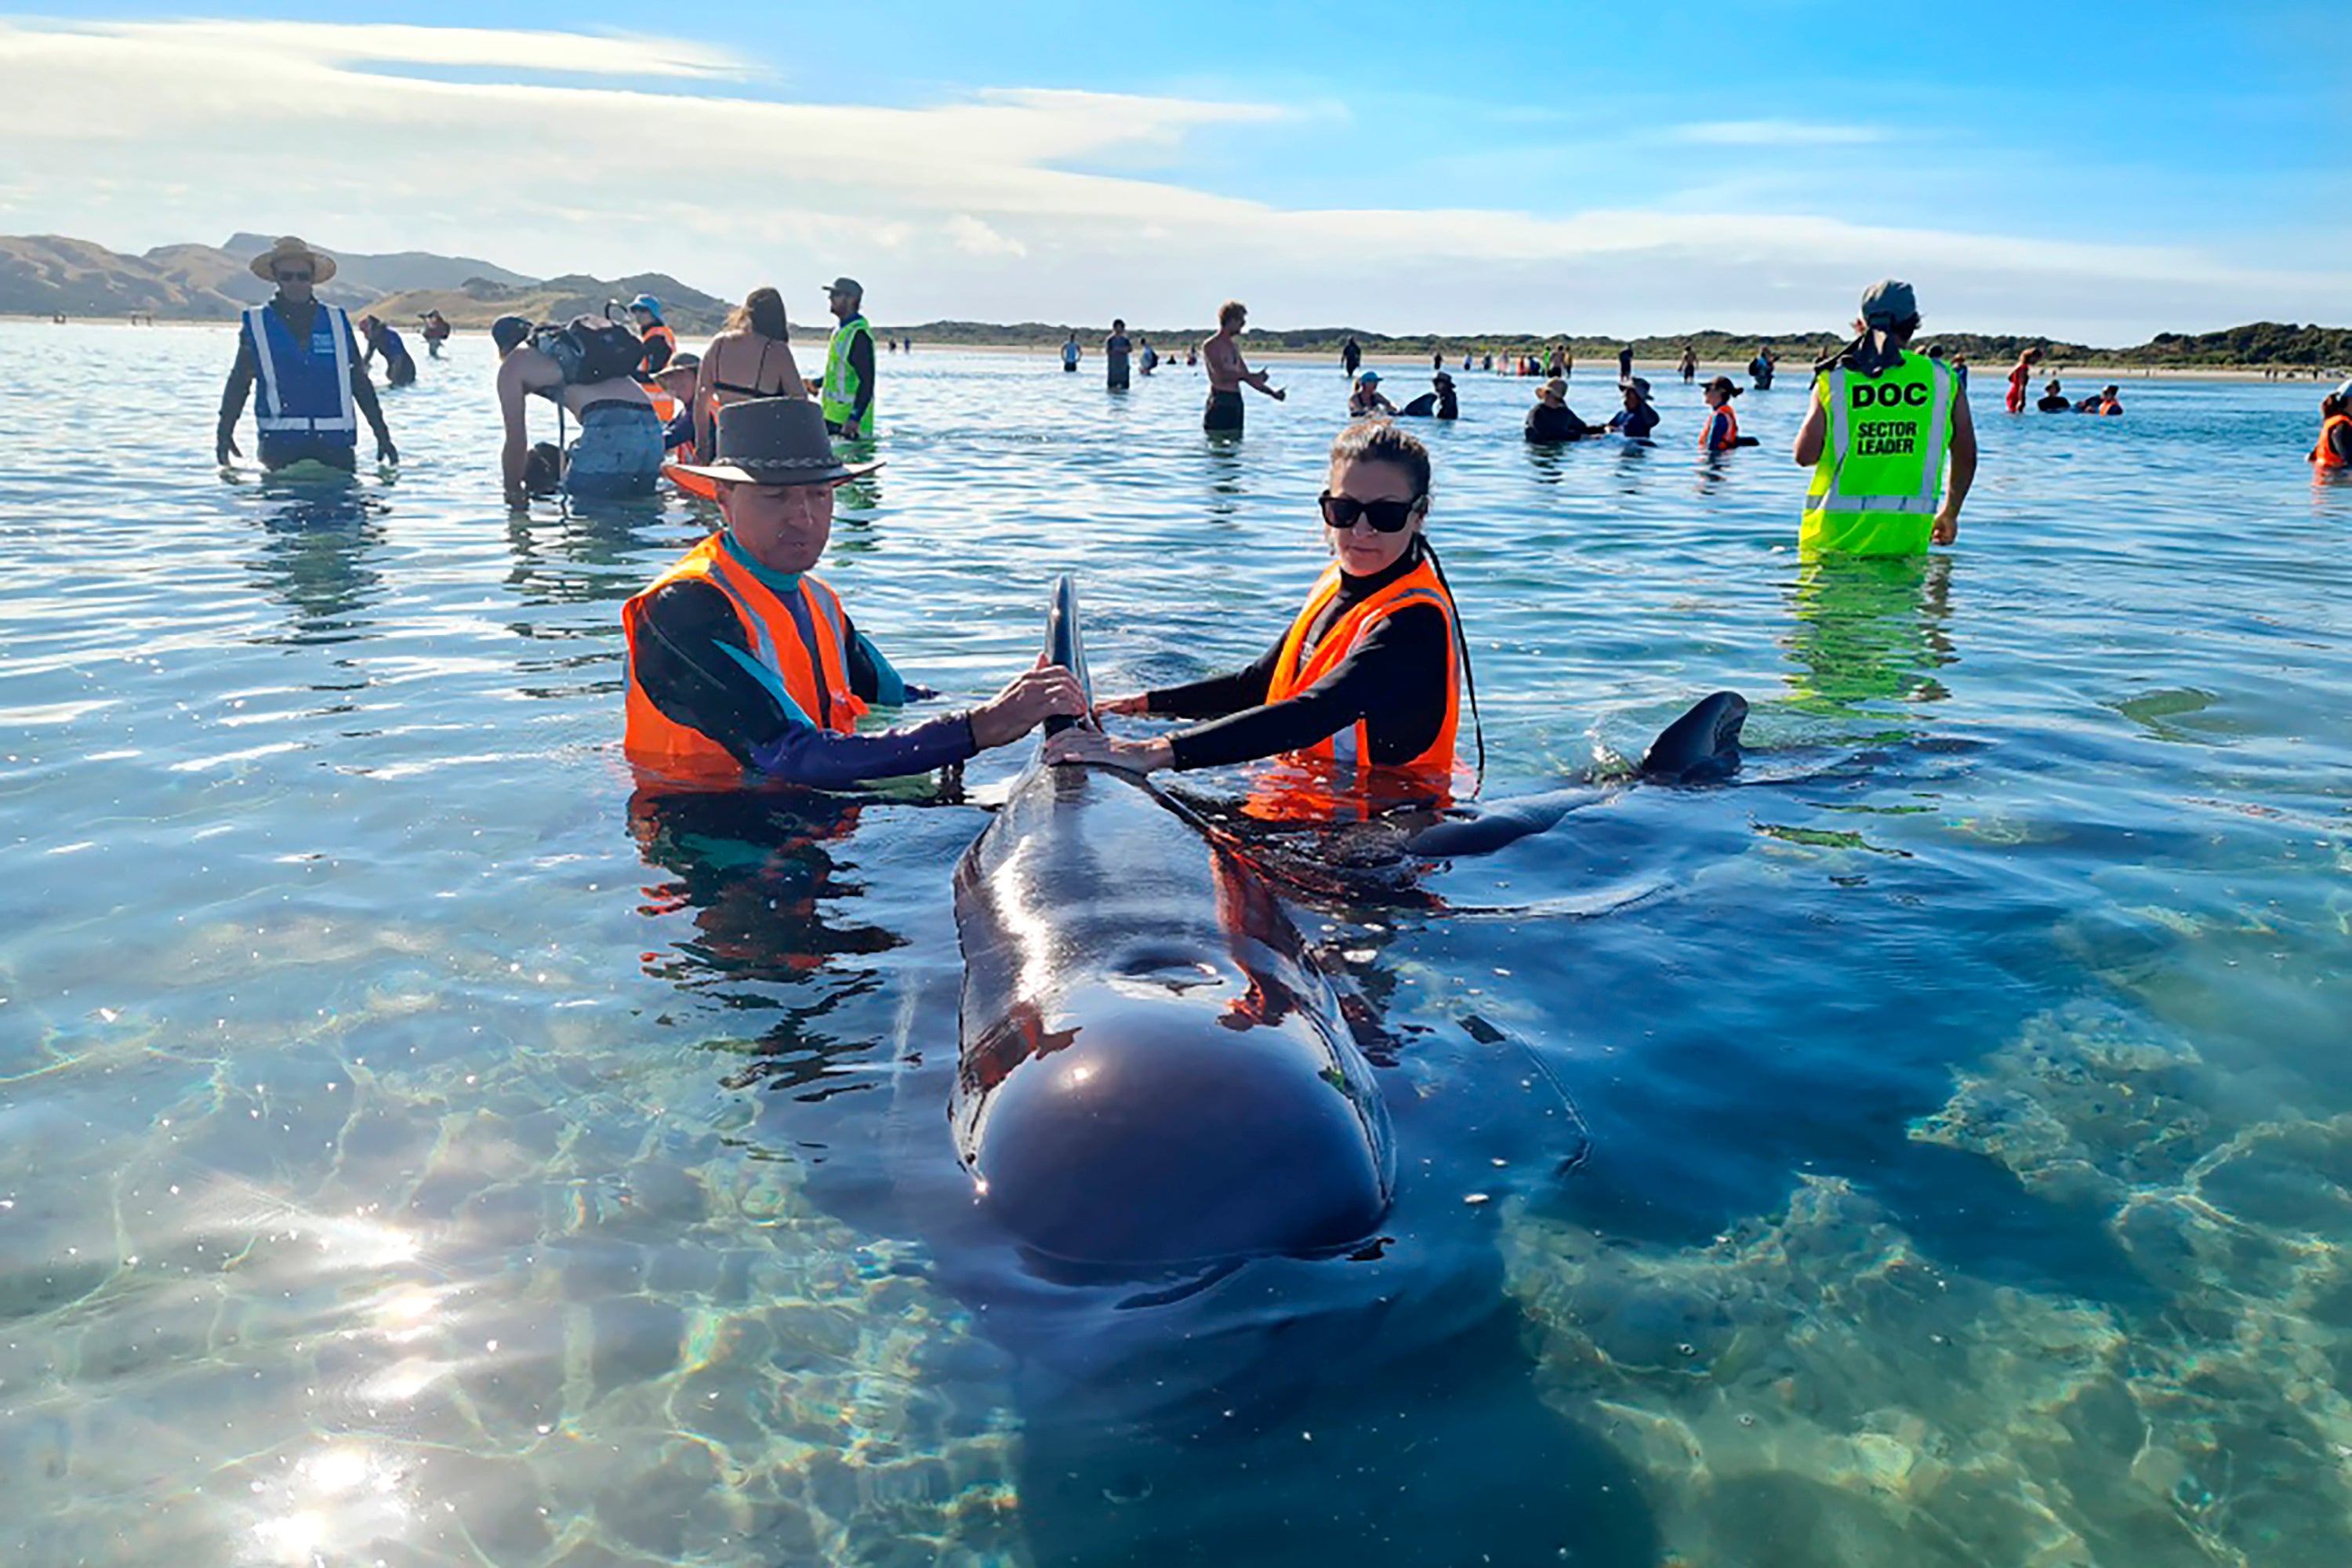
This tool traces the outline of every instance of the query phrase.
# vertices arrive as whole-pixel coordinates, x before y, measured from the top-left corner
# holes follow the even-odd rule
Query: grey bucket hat
[[[772,486],[828,483],[869,474],[883,466],[881,460],[845,464],[835,454],[817,405],[803,398],[772,397],[744,400],[719,409],[716,460],[710,465],[678,465],[681,471],[727,482]]]

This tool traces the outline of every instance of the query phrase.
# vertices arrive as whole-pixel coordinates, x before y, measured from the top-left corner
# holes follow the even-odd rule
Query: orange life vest
[[[2120,416],[2123,411],[2118,401],[2111,399],[2103,399],[2094,412],[2101,416]]]
[[[2327,417],[2323,424],[2317,443],[2310,456],[2310,460],[2323,468],[2352,468],[2352,461],[2334,451],[2329,441],[2330,433],[2341,427],[2347,432],[2347,437],[2352,437],[2352,416],[2335,415]]]
[[[1719,408],[1711,411],[1702,429],[1701,441],[1702,450],[1708,451],[1728,449],[1738,445],[1738,432],[1737,419],[1730,403],[1727,399]],[[1728,422],[1722,447],[1717,447],[1711,440],[1715,416],[1718,413]]]
[[[623,607],[623,623],[631,656],[625,702],[625,750],[631,762],[672,780],[715,788],[736,788],[742,781],[742,769],[727,748],[698,731],[672,721],[655,705],[637,679],[635,654],[646,605],[653,593],[672,582],[691,578],[709,582],[725,593],[737,615],[754,658],[775,676],[803,715],[836,733],[850,733],[867,705],[853,693],[848,676],[847,623],[836,594],[814,574],[803,574],[799,588],[816,645],[803,639],[788,605],[726,551],[723,532],[702,542]]]
[[[657,321],[644,330],[640,336],[642,341],[649,345],[657,340],[667,346],[670,357],[674,357],[677,351],[677,338],[675,332],[664,323]]]
[[[1446,708],[1437,735],[1422,753],[1402,763],[1373,764],[1369,723],[1360,720],[1315,745],[1286,753],[1250,799],[1251,815],[1285,820],[1330,816],[1339,809],[1359,816],[1387,805],[1449,799],[1454,779],[1461,686],[1454,605],[1427,559],[1340,616],[1310,648],[1309,629],[1340,592],[1341,574],[1336,563],[1326,570],[1284,639],[1269,684],[1267,702],[1279,702],[1312,686],[1339,668],[1378,622],[1409,605],[1433,604],[1444,616],[1447,627]]]

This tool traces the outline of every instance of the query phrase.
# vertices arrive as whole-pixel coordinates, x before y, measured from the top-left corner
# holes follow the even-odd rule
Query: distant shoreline
[[[2240,365],[2138,366],[2047,361],[2036,367],[2034,379],[2097,376],[2115,380],[2294,382],[2326,385],[2345,379],[2347,371],[2324,367]],[[1059,344],[1034,342],[927,342],[917,333],[913,353],[965,353],[1048,358],[1058,353]],[[1326,352],[1254,346],[1244,337],[1247,357],[1255,363],[1339,366],[1336,356]],[[1381,370],[1384,379],[1407,379],[1416,372],[1434,374],[1425,356],[1384,353],[1365,354],[1362,365]],[[1569,378],[1571,392],[1580,385],[1614,390],[1614,357],[1579,357],[1588,379]],[[235,330],[235,321],[159,317],[137,321],[139,329],[156,328]],[[1637,360],[1633,368],[1657,389],[1679,381],[1679,363]],[[1701,360],[1698,370],[1706,376],[1723,373],[1745,383],[1746,362]],[[131,321],[101,316],[68,316],[66,325],[129,329]],[[2005,384],[2009,366],[1975,362],[1969,367],[1976,380]],[[802,332],[796,326],[791,340],[794,350],[812,349],[822,354],[829,336]],[[1515,377],[1493,372],[1459,370],[1453,362],[1446,366],[1450,374],[1541,383],[1542,377]],[[0,321],[54,325],[52,315],[0,312]],[[1780,379],[1793,384],[1808,367],[1791,359],[1782,359]],[[1100,363],[1100,342],[1081,341],[1087,356],[1080,373]],[[460,327],[460,335],[487,335],[483,329]],[[1181,353],[1188,342],[1180,342],[1174,369],[1182,371]],[[1162,349],[1161,365],[1169,368],[1169,354]]]

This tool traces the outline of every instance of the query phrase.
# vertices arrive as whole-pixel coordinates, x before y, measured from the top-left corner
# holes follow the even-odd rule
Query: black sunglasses
[[[278,281],[313,281],[314,272],[308,270],[296,271],[280,269],[274,274]]]
[[[1385,500],[1364,501],[1324,490],[1318,499],[1325,524],[1336,530],[1349,529],[1360,517],[1376,533],[1391,534],[1402,531],[1427,498],[1406,500]]]

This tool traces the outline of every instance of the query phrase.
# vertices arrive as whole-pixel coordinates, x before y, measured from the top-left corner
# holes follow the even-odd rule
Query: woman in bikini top
[[[697,451],[706,462],[715,451],[715,415],[719,406],[742,399],[778,396],[806,398],[808,390],[793,358],[788,338],[789,328],[781,295],[775,288],[763,286],[751,291],[705,352],[699,365],[694,404]],[[730,374],[746,378],[728,380]]]

